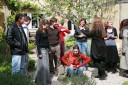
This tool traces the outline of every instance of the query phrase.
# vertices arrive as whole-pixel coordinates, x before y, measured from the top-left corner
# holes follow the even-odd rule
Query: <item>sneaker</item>
[[[99,79],[100,80],[106,80],[107,74],[103,74],[105,75],[101,75]]]

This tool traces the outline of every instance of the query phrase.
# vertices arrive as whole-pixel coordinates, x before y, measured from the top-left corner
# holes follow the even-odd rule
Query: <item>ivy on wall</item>
[[[27,1],[13,0],[5,0],[4,2],[8,8],[11,12],[11,15],[7,17],[7,22],[9,27],[12,23],[13,23],[15,19],[15,15],[18,13],[23,13],[30,12],[39,13],[41,10],[41,6],[40,8],[37,4],[33,3],[30,2],[26,0]],[[1,1],[2,0],[0,0],[0,1]]]
[[[5,2],[8,8],[11,10],[17,12],[15,11],[20,11],[21,3],[20,4],[19,0],[5,0]]]
[[[27,10],[37,12],[41,11],[41,8],[35,4],[31,3],[27,1],[24,1],[21,6],[21,9],[22,11]]]
[[[41,11],[41,7],[40,7],[36,4],[28,2],[30,1],[26,1],[12,0],[5,0],[5,2],[9,10],[10,8],[11,11],[18,12],[24,12],[24,10],[32,11],[33,12],[37,12]]]

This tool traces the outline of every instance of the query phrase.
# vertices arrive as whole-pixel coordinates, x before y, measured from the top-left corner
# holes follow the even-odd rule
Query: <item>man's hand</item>
[[[79,68],[81,66],[78,65],[75,67]]]
[[[43,56],[41,55],[39,55],[39,59],[42,59]]]
[[[61,31],[65,31],[67,29],[61,29]]]
[[[85,35],[84,34],[81,34],[77,37],[83,38],[81,37],[85,37]]]

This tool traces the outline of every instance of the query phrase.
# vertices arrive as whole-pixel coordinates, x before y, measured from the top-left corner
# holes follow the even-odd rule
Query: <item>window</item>
[[[32,28],[38,28],[39,27],[39,23],[42,18],[43,18],[43,14],[32,14]]]

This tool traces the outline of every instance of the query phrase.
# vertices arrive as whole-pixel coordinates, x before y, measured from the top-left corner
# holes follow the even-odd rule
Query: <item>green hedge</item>
[[[25,76],[17,74],[13,75],[9,74],[11,75],[9,75],[5,73],[0,73],[0,85],[37,85],[32,82],[31,78],[26,78]]]

